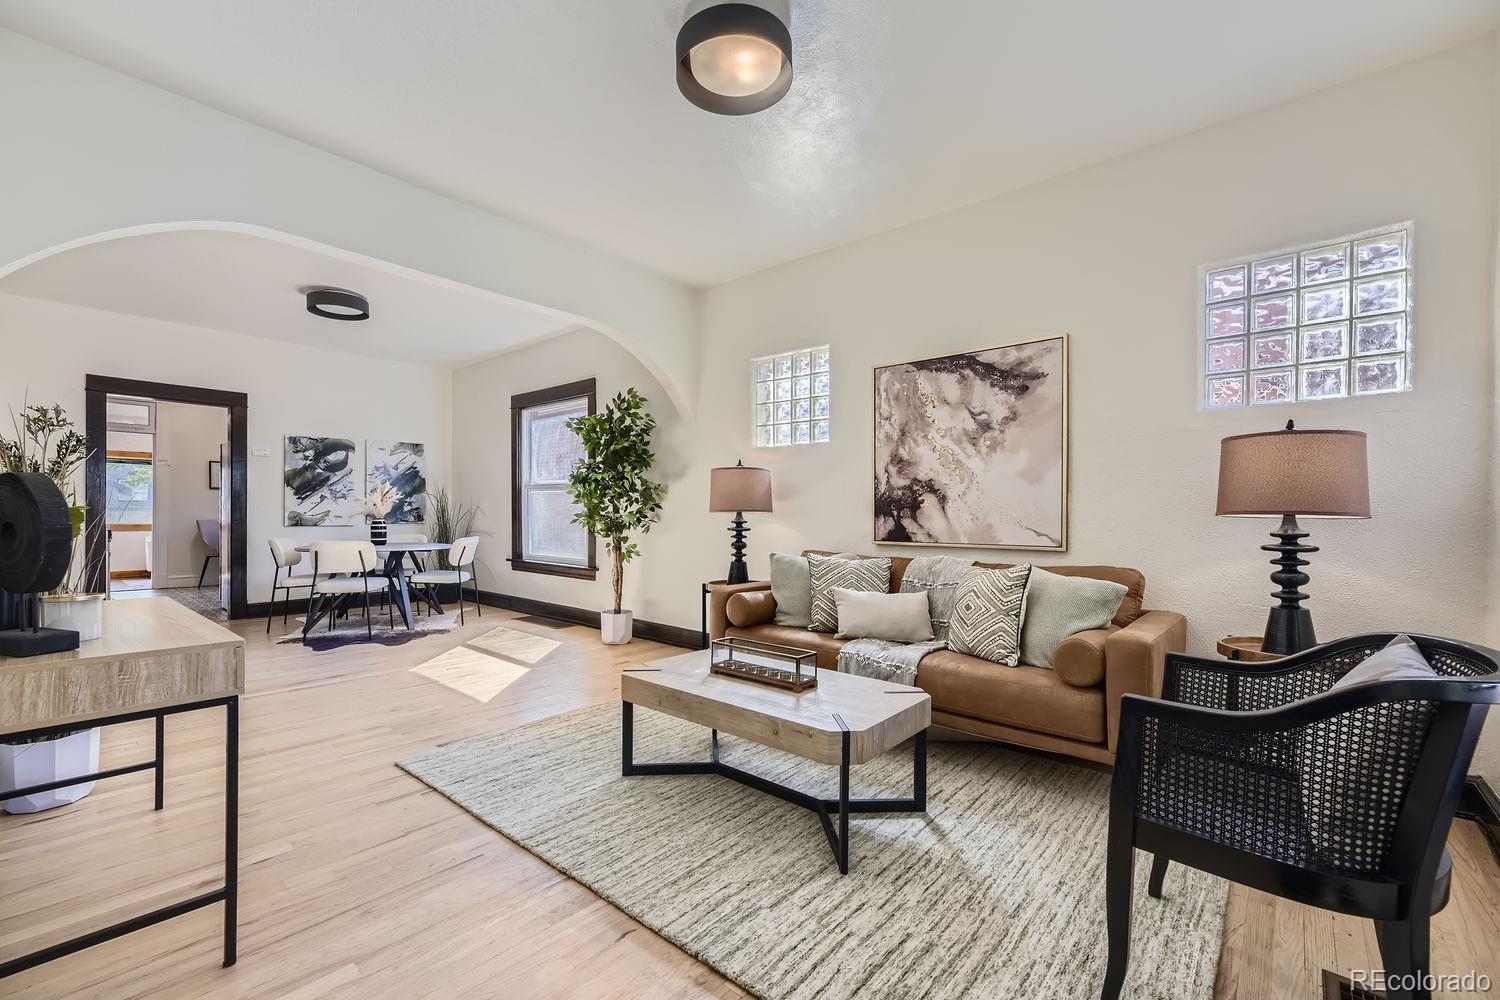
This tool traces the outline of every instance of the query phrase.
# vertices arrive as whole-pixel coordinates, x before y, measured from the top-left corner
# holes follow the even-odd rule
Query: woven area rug
[[[400,766],[485,822],[758,996],[769,998],[954,998],[1043,997],[1057,1000],[1097,998],[1105,965],[1104,853],[1109,777],[1103,774],[985,744],[931,743],[927,815],[852,816],[849,875],[841,876],[814,814],[718,776],[621,777],[619,705],[609,704],[446,745],[400,762]],[[1145,896],[1148,857],[1138,854],[1132,969],[1125,996],[1166,1000],[1210,1000],[1221,946],[1227,886],[1217,879],[1174,864],[1161,901]],[[730,763],[821,795],[836,796],[837,771],[725,736],[721,756]],[[635,710],[636,761],[704,759],[708,751],[708,731],[651,711]],[[905,746],[853,771],[851,796],[910,794],[911,753]]]

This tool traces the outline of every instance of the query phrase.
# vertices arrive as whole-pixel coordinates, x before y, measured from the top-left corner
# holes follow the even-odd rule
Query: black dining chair
[[[1160,899],[1169,862],[1174,861],[1287,899],[1374,920],[1390,998],[1428,998],[1430,917],[1448,902],[1452,861],[1445,844],[1488,706],[1500,700],[1500,653],[1464,642],[1408,633],[1438,677],[1375,681],[1330,690],[1346,673],[1402,632],[1352,636],[1278,660],[1258,664],[1167,654],[1161,698],[1123,697],[1110,811],[1106,884],[1109,957],[1101,998],[1118,1000],[1129,961],[1134,850],[1153,854],[1148,894]]]

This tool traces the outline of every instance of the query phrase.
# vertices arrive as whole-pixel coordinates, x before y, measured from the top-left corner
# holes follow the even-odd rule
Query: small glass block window
[[[1411,390],[1412,314],[1411,225],[1407,223],[1213,266],[1202,271],[1200,311],[1201,376],[1204,408],[1213,409],[1369,395]]]
[[[829,442],[829,426],[831,373],[829,347],[822,346],[802,349],[752,360],[752,441],[756,447],[775,447]]]

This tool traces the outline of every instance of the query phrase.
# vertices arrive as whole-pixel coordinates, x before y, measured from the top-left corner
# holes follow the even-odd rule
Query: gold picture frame
[[[952,354],[901,361],[875,367],[872,373],[872,540],[874,544],[925,547],[975,548],[1059,552],[1067,551],[1069,543],[1069,334],[1062,333]],[[1041,528],[1032,527],[1012,511],[1011,516],[1022,531],[1039,537],[1035,544],[1001,538],[985,540],[912,537],[912,517],[901,517],[901,508],[893,502],[887,475],[883,480],[882,451],[890,442],[891,428],[900,426],[900,421],[885,413],[886,437],[882,433],[882,374],[914,366],[941,367],[943,362],[957,362],[956,372],[964,371],[962,359],[970,359],[970,369],[993,360],[981,357],[998,352],[1021,352],[1019,359],[1035,361],[1036,350],[1028,360],[1020,349],[1056,344],[1057,398],[1036,412],[1035,422],[1044,427],[1055,419],[1057,425],[1056,532],[1050,522]],[[988,430],[962,445],[977,451],[993,444]],[[962,513],[971,515],[986,508],[985,497],[969,498]],[[1037,496],[1051,501],[1051,485]],[[1055,372],[1044,369],[1042,378],[1050,379]],[[883,534],[882,516],[891,524]],[[930,431],[922,436],[931,440]],[[933,464],[944,464],[934,457]]]

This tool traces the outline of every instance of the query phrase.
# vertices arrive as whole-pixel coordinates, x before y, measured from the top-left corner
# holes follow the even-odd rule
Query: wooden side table
[[[1267,653],[1262,651],[1263,636],[1235,636],[1231,635],[1218,641],[1217,650],[1220,655],[1230,660],[1248,662],[1263,662],[1281,659],[1284,654]]]

